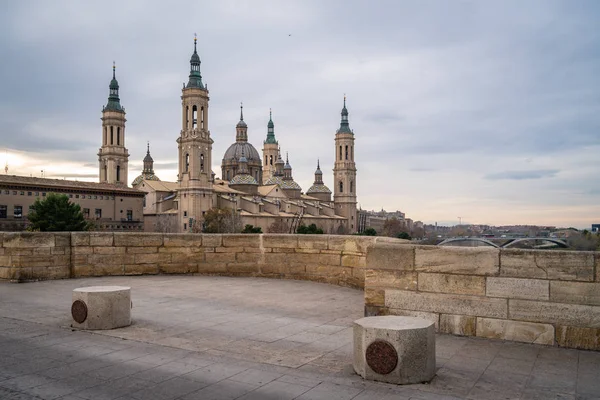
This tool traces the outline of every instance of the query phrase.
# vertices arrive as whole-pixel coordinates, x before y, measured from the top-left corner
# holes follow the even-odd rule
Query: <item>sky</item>
[[[411,219],[451,226],[461,223],[504,225],[529,224],[585,228],[600,221],[600,1],[540,1],[350,0],[151,1],[141,0],[91,2],[22,0],[4,3],[0,19],[0,78],[0,162],[10,168],[8,174],[42,176],[95,181],[98,176],[98,149],[101,144],[101,108],[107,101],[112,64],[115,60],[121,101],[127,112],[126,146],[129,150],[129,181],[140,174],[148,140],[157,174],[162,180],[176,181],[177,139],[181,129],[181,89],[188,76],[195,32],[197,36],[202,76],[210,92],[209,127],[213,141],[213,172],[221,176],[220,162],[226,149],[235,141],[235,126],[239,119],[239,104],[243,101],[250,142],[261,152],[271,107],[276,136],[283,152],[288,152],[294,178],[305,191],[311,186],[318,158],[326,185],[333,189],[334,138],[345,93],[351,127],[355,133],[356,188],[361,209],[403,211]]]

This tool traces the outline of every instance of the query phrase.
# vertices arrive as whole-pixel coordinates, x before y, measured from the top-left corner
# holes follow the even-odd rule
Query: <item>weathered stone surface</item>
[[[560,251],[536,251],[535,256],[536,262],[539,267],[547,271],[548,279],[565,280],[594,281],[594,256],[592,252]]]
[[[72,232],[71,235],[71,245],[74,246],[89,246],[90,244],[90,233],[88,232]]]
[[[262,237],[262,244],[264,248],[294,248],[298,247],[298,237],[295,235],[273,234],[263,234]]]
[[[246,247],[259,247],[261,238],[259,234],[223,234],[223,247],[239,247],[241,248]]]
[[[600,351],[600,328],[587,328],[567,326],[558,326],[556,329],[556,341],[559,346],[564,347]]]
[[[55,234],[54,232],[55,240],[55,247],[70,247],[71,245],[71,234],[67,232],[62,233],[60,232],[56,232]]]
[[[218,247],[222,245],[222,235],[216,234],[203,234],[201,235],[202,239],[202,246],[205,247]]]
[[[476,334],[477,317],[472,316],[460,315],[441,314],[439,317],[439,332],[457,335],[466,336],[475,336]]]
[[[441,293],[460,294],[485,295],[486,288],[485,283],[485,277],[480,276],[458,275],[427,273],[418,273],[418,290],[420,291]]]
[[[163,246],[163,233],[145,233],[141,234],[137,233],[123,233],[119,232],[114,234],[114,245],[117,246],[133,247],[146,246]]]
[[[257,264],[261,263],[263,258],[262,254],[258,253],[249,253],[239,252],[241,253],[236,253],[236,262],[248,263],[252,263]]]
[[[55,246],[55,233],[39,232],[19,232],[17,233],[4,233],[3,243],[3,247],[8,248],[30,248],[51,247]]]
[[[132,254],[105,255],[98,254],[92,254],[87,256],[87,262],[92,265],[115,265],[134,264],[134,255]]]
[[[384,306],[384,299],[385,293],[384,289],[374,288],[366,288],[364,294],[365,292],[365,304],[369,305],[373,305]]]
[[[498,319],[482,318],[477,318],[477,336],[481,337],[514,341],[529,343],[549,345],[554,344],[554,328],[551,324],[533,323]]]
[[[486,295],[492,297],[498,297],[522,299],[541,300],[549,300],[549,281],[545,280],[501,277],[487,277],[486,288]]]
[[[509,311],[511,319],[525,321],[559,324],[564,325],[584,327],[600,328],[600,306],[579,305],[573,304],[555,303],[524,300],[517,300],[509,299]]]
[[[313,275],[318,275],[326,277],[335,277],[352,276],[352,269],[348,267],[334,266],[306,265],[306,273]]]
[[[418,318],[394,316],[365,317],[354,322],[354,360],[353,365],[355,372],[366,379],[398,384],[405,384],[425,382],[429,381],[434,377],[436,368],[435,345],[435,329],[433,322]],[[391,352],[384,352],[380,349],[376,355],[368,352],[375,341],[391,348]],[[367,354],[374,357],[368,359]],[[390,366],[384,370],[383,366]]]
[[[412,311],[406,310],[390,309],[388,315],[392,315],[412,317],[421,318],[433,322],[436,330],[436,332],[439,328],[440,315],[436,313],[425,312],[419,311]]]
[[[328,238],[328,250],[339,250],[345,253],[358,253],[363,254],[367,253],[367,249],[375,243],[375,237],[357,236],[351,236],[345,235],[341,236],[330,235]]]
[[[365,288],[376,287],[384,287],[405,290],[417,290],[417,273],[413,272],[367,269],[365,271]]]
[[[134,264],[130,265],[124,265],[124,275],[137,275],[158,274],[159,270],[158,265],[154,264]]]
[[[342,266],[357,267],[363,268],[366,267],[366,257],[362,256],[348,255],[342,255],[341,261],[342,265]]]
[[[164,234],[164,247],[199,247],[203,245],[202,239],[203,235],[197,234]]]
[[[417,246],[415,250],[415,268],[417,271],[459,274],[486,275],[497,275],[499,270],[499,249],[475,248],[447,247],[427,246]]]
[[[0,255],[0,267],[10,267],[12,266],[11,261],[11,257],[7,255]]]
[[[205,258],[206,262],[226,263],[235,261],[235,253],[205,253]]]
[[[78,322],[73,319],[72,326],[77,328],[93,330],[105,330],[128,326],[131,324],[131,289],[128,287],[114,286],[93,286],[80,288],[73,290],[72,301],[79,301],[84,303],[87,310],[85,320]]]
[[[157,253],[159,248],[157,247],[152,246],[149,246],[145,247],[129,247],[125,248],[125,253],[130,254],[146,254]],[[187,249],[181,248],[177,248],[179,251],[183,252]],[[165,249],[172,250],[176,248],[167,248],[161,247],[161,249]]]
[[[600,283],[573,282],[559,281],[550,281],[550,300],[554,302],[579,304],[596,305],[600,306]]]
[[[324,235],[298,235],[298,247],[301,249],[328,249],[328,237]]]
[[[94,255],[95,254],[125,254],[127,248],[123,247],[114,247],[110,246],[112,247],[92,247]]]
[[[154,263],[158,263],[163,264],[172,262],[171,254],[165,253],[151,253],[149,254],[135,254],[134,257],[135,263],[144,264]]]
[[[32,267],[31,269],[32,279],[37,280],[69,279],[70,277],[70,270],[67,264],[66,266],[50,267],[46,266],[42,267]]]
[[[536,263],[534,250],[514,249],[500,249],[500,276],[527,278],[547,278],[546,270],[542,269]]]
[[[114,242],[114,236],[113,232],[103,232],[99,233],[89,233],[89,244],[92,246],[113,246]]]
[[[466,315],[491,317],[496,318],[507,318],[508,312],[506,299],[459,295],[417,292],[385,289],[385,306],[389,308],[407,310]]]
[[[414,270],[414,247],[401,244],[389,243],[377,243],[368,250],[366,262],[367,268],[377,270],[387,269],[388,270]]]

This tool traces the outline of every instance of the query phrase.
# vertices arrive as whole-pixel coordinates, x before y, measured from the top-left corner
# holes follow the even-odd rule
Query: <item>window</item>
[[[14,209],[14,218],[22,218],[22,206],[16,206],[15,204]]]
[[[226,174],[227,178],[226,178],[229,182],[230,178],[230,172],[228,169]]]
[[[269,156],[270,160],[269,160],[271,167],[273,164],[273,156],[271,155]]]
[[[351,160],[354,160],[354,157],[353,146],[351,146]]]
[[[117,145],[120,145],[120,127],[117,127]]]
[[[79,199],[80,195],[78,194],[76,194],[75,197],[77,199]]]
[[[184,217],[187,217],[187,211],[184,211]]]
[[[346,145],[345,148],[345,159],[348,160],[349,151],[348,150],[348,145]]]
[[[107,127],[104,127],[104,145],[107,145],[107,141],[108,143],[107,138],[108,134],[107,133]]]
[[[350,181],[350,193],[353,193],[353,181]]]
[[[90,211],[89,208],[84,208],[83,211],[84,218],[88,219],[90,215]]]
[[[39,192],[35,192],[35,196],[38,197],[39,197]]]
[[[17,191],[13,191],[13,195],[17,195]]]
[[[120,166],[117,166],[116,171],[116,181],[119,182],[120,182]]]
[[[267,158],[267,156],[265,156],[265,166],[268,165]]]
[[[143,207],[146,207],[146,196],[144,196],[143,201]]]
[[[46,192],[42,192],[42,197],[45,197],[46,196]]]
[[[114,141],[113,128],[111,125],[110,130],[110,141],[111,143],[109,144],[113,145]]]
[[[133,221],[133,211],[131,210],[127,210],[127,221]]]
[[[185,115],[186,120],[185,125],[186,129],[190,128],[189,127],[189,106],[186,106],[186,110]]]
[[[204,118],[205,116],[204,107],[201,107],[201,127],[203,130],[205,126],[204,123]]]
[[[4,192],[7,196],[8,194],[9,196],[10,192],[9,190],[5,190]]]
[[[204,172],[204,156],[202,153],[200,156],[200,168],[201,172]]]
[[[339,183],[339,192],[342,193],[343,193],[343,183],[341,180]]]
[[[188,172],[189,168],[189,154],[186,154],[185,157],[185,172]]]
[[[184,231],[187,230],[187,225],[188,224],[184,223]]]
[[[341,162],[342,158],[342,146],[340,146],[339,151],[339,159]]]
[[[195,129],[197,128],[197,111],[198,113],[197,107],[195,104],[192,108],[192,128]]]
[[[96,219],[100,219],[102,216],[102,210],[97,208],[95,210],[95,217]]]
[[[0,218],[5,219],[7,218],[7,206],[5,205],[0,205]]]
[[[24,191],[20,191],[20,195],[24,195],[26,193]]]
[[[69,194],[69,198],[73,198],[73,194]],[[37,194],[36,193],[36,195],[37,195]]]
[[[28,196],[32,196],[32,192],[30,190],[28,193]]]

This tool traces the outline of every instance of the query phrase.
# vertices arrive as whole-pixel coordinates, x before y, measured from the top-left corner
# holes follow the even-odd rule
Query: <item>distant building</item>
[[[600,224],[592,224],[591,227],[591,232],[596,233],[600,233]]]

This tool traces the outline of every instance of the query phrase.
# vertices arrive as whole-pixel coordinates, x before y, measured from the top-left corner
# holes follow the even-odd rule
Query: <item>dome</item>
[[[224,155],[223,160],[239,160],[242,156],[242,152],[249,162],[256,161],[262,164],[261,158],[258,152],[251,143],[247,142],[235,142],[227,149]]]
[[[332,193],[330,189],[326,186],[323,184],[315,184],[308,189],[307,194],[316,193],[325,193],[330,194]]]
[[[119,89],[119,85],[118,82],[114,76],[110,83],[109,88],[112,89]]]
[[[248,174],[237,174],[231,181],[230,179],[229,185],[235,185],[239,184],[250,185],[258,185],[258,183],[255,178]]]
[[[247,125],[245,121],[241,120],[237,123],[236,127],[239,128],[247,128]]]
[[[149,152],[149,150],[143,160],[145,162],[153,162],[153,159],[150,154]]]
[[[272,185],[276,184],[278,185],[283,189],[292,189],[301,190],[301,188],[295,181],[291,180],[286,180],[284,179],[280,176],[273,176],[264,184],[267,185]]]
[[[132,186],[135,186],[142,182],[144,180],[160,181],[160,180],[156,175],[152,174],[142,174],[137,177],[136,177],[132,183]]]

